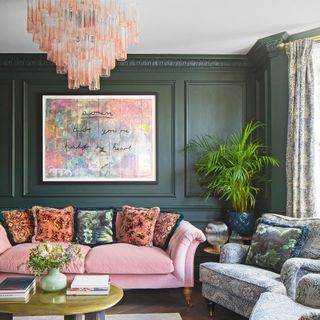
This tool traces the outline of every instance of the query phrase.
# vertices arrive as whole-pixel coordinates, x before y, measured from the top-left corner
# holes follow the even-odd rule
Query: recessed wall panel
[[[204,135],[216,135],[223,139],[235,131],[241,129],[245,112],[246,94],[245,82],[199,82],[186,82],[186,147],[191,140]],[[199,179],[194,170],[194,162],[199,158],[199,153],[187,147],[186,155],[185,192],[186,197],[199,197],[203,191],[200,186]]]
[[[0,162],[0,197],[13,197],[14,195],[14,147],[13,122],[14,109],[13,100],[13,82],[9,81],[0,81],[0,125],[0,147],[1,151]]]

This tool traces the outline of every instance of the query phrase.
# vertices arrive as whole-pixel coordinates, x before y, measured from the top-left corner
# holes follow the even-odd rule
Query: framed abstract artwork
[[[42,179],[46,182],[71,182],[75,181],[96,182],[156,182],[156,95],[93,95],[89,96],[81,95],[77,96],[71,95],[43,95],[42,99],[43,107],[43,162]]]

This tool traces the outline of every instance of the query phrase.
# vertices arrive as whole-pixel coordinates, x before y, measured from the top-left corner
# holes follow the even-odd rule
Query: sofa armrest
[[[220,259],[220,263],[224,263],[239,264],[244,263],[246,257],[249,249],[249,246],[236,243],[229,243],[222,246],[221,250]]]
[[[174,268],[173,274],[180,280],[184,280],[185,286],[193,286],[194,270],[194,257],[196,249],[200,243],[206,240],[205,236],[202,231],[197,228],[190,223],[183,220],[178,227],[172,237],[169,243],[168,247],[167,252],[173,262]]]
[[[296,288],[299,280],[305,275],[311,273],[320,273],[320,260],[311,259],[303,258],[289,258],[283,265],[281,271],[281,280],[284,284],[287,290],[287,295],[294,299],[296,295]]]
[[[314,308],[320,308],[320,274],[316,274],[310,273],[310,274],[303,276],[299,281],[297,286],[296,295],[296,301],[301,304]]]
[[[12,247],[12,246],[8,238],[6,231],[2,225],[0,223],[0,254],[1,254],[8,249]]]

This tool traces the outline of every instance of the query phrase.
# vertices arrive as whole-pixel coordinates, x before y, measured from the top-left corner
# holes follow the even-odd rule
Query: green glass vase
[[[61,290],[65,288],[67,284],[67,277],[56,268],[53,268],[49,269],[47,274],[40,279],[40,287],[46,292],[53,292]]]

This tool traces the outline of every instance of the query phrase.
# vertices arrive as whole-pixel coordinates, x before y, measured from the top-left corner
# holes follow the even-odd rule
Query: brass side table
[[[105,320],[105,311],[119,302],[123,296],[123,290],[115,285],[111,284],[109,295],[103,296],[96,296],[92,295],[84,296],[65,296],[65,290],[53,293],[44,293],[38,285],[35,294],[33,295],[28,303],[19,303],[7,301],[0,301],[0,320],[13,320],[13,315],[24,316],[36,316],[63,315],[65,320],[83,320],[83,315],[86,320]]]

